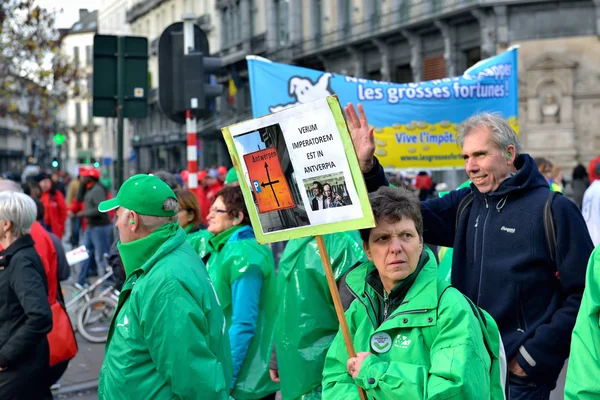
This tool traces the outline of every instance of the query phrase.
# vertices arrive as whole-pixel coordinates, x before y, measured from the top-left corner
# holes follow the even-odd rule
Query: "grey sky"
[[[98,9],[100,5],[100,0],[38,0],[35,2],[41,6],[41,7],[51,9],[58,11],[56,26],[58,28],[70,28],[79,18],[79,8],[86,8],[90,11]]]

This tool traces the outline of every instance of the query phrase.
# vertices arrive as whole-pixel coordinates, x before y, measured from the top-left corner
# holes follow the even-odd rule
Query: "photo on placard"
[[[310,224],[306,209],[296,182],[296,175],[288,153],[280,124],[274,124],[256,130],[235,136],[234,141],[242,150],[240,157],[246,167],[254,204],[256,208],[263,233],[267,233],[306,226]]]
[[[319,176],[303,180],[303,185],[310,202],[311,211],[317,211],[332,208],[337,208],[352,205],[352,200],[349,195],[346,185],[345,178],[343,172],[336,173]]]

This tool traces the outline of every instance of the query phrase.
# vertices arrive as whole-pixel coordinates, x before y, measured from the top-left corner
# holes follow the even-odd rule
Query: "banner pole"
[[[354,349],[344,311],[334,275],[332,270],[324,240],[321,235],[315,236],[319,250],[324,269],[327,279],[330,292],[331,293],[337,315],[349,358],[356,357],[356,353]],[[361,387],[357,386],[361,400],[367,400],[366,394]]]

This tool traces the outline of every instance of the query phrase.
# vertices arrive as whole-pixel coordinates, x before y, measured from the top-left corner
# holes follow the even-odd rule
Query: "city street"
[[[77,356],[71,361],[64,375],[60,380],[60,388],[53,393],[56,399],[76,398],[90,400],[98,398],[97,393],[98,377],[102,364],[104,353],[104,344],[93,344],[88,342],[79,335],[77,335],[77,339],[79,348]]]

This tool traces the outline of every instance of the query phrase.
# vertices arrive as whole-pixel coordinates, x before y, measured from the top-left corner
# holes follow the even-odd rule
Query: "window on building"
[[[400,65],[396,66],[393,78],[392,76],[392,81],[396,83],[408,83],[413,82],[413,72],[410,64]]]
[[[284,46],[288,43],[289,37],[289,0],[275,0],[274,6],[275,6],[276,37],[277,46],[280,47]]]
[[[349,33],[351,28],[352,22],[352,15],[351,11],[352,9],[352,5],[350,1],[344,0],[338,0],[338,10],[340,10],[341,28],[345,33]]]
[[[74,46],[73,51],[73,57],[76,68],[77,67],[79,66],[80,55],[79,54],[79,48],[78,46]]]
[[[93,96],[93,74],[89,74],[86,79],[87,79],[87,93],[89,97]]]
[[[86,57],[86,64],[87,66],[91,66],[93,57],[92,56],[92,46],[89,45],[85,47]]]
[[[225,48],[229,47],[232,41],[232,33],[231,29],[226,28],[231,26],[231,7],[226,7],[221,10],[221,39],[222,43],[221,48]]]
[[[82,124],[81,105],[82,104],[78,102],[76,103],[75,104],[75,125],[77,126],[81,126]]]
[[[322,10],[322,0],[312,0],[312,9],[311,11],[313,24],[312,27],[314,37],[317,43],[320,43],[322,32],[322,17],[323,19]]]
[[[466,60],[466,66],[465,70],[476,64],[477,62],[481,61],[481,49],[480,47],[476,47],[465,51],[464,53]]]
[[[428,57],[423,58],[423,73],[422,80],[426,81],[429,80],[445,78],[447,75],[446,65],[445,60],[443,55],[436,56]]]
[[[382,78],[381,70],[379,69],[375,70],[373,70],[368,72],[367,75],[367,79],[371,80],[375,80],[380,81]]]

